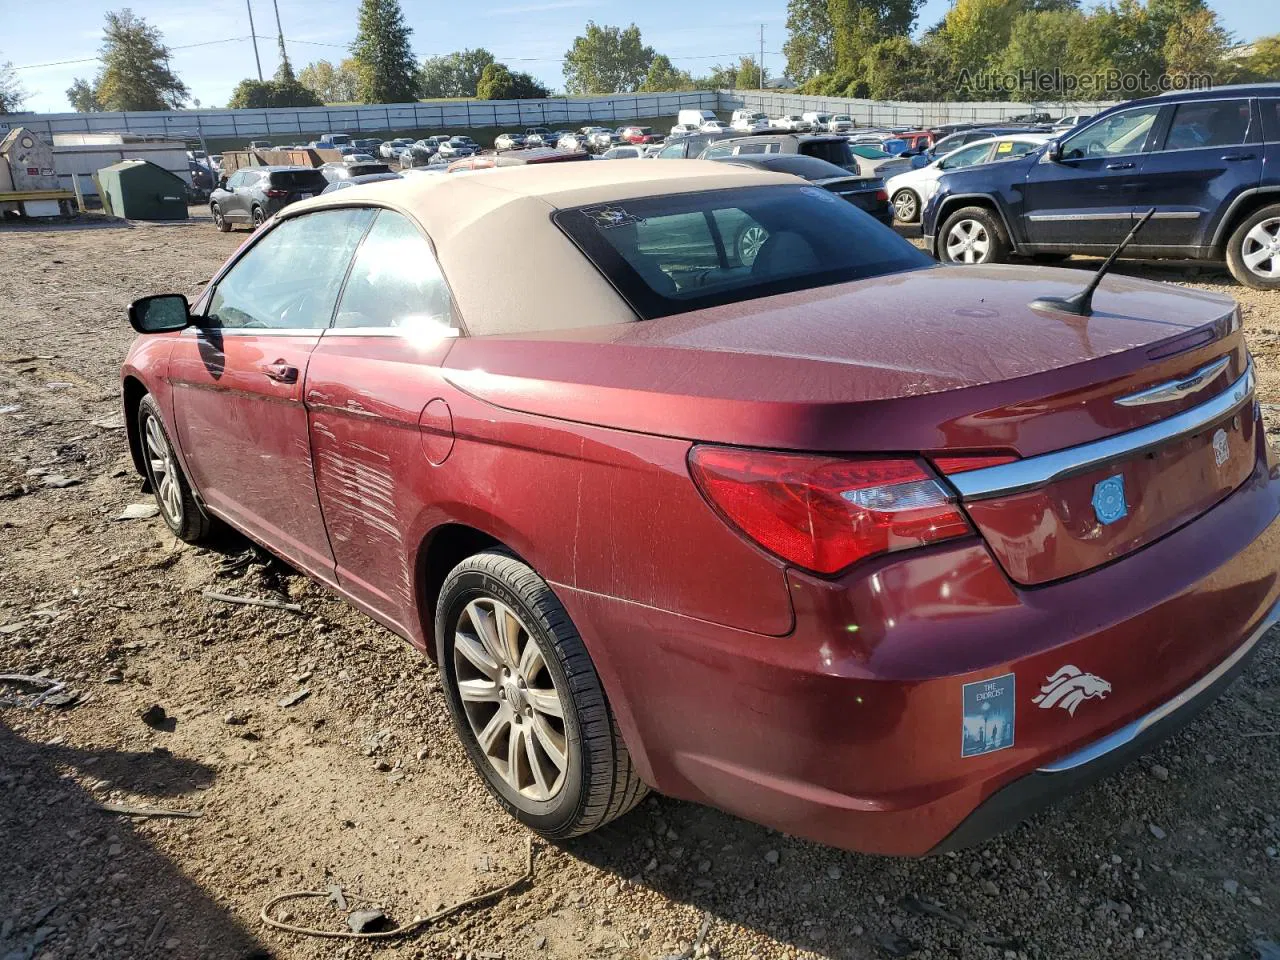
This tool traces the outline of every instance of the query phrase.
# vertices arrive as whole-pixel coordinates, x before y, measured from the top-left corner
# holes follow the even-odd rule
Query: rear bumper
[[[1080,749],[1046,765],[998,790],[960,823],[931,853],[944,853],[975,845],[1003,832],[1067,794],[1073,793],[1112,773],[1188,724],[1214,701],[1244,671],[1266,633],[1280,621],[1280,603],[1274,604],[1242,645],[1211,672],[1159,708]]]
[[[891,557],[835,580],[789,574],[796,626],[787,637],[765,636],[562,586],[555,587],[586,641],[642,777],[663,793],[713,806],[784,831],[840,847],[890,855],[921,855],[970,843],[1032,810],[1037,802],[1106,771],[1171,730],[1209,702],[1243,665],[1280,603],[1280,480],[1260,445],[1255,471],[1240,489],[1196,521],[1109,565],[1074,578],[1033,588],[1013,585],[977,539]],[[1013,702],[1007,743],[997,736],[972,749],[969,704],[982,685],[994,682]],[[1075,702],[1043,695],[1067,666],[1096,681]],[[1172,701],[1180,708],[1150,719]]]

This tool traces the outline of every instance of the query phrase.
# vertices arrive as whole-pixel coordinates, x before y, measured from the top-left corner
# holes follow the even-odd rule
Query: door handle
[[[1233,153],[1222,155],[1221,160],[1229,162],[1248,161],[1256,158],[1256,154],[1250,153],[1245,154]]]
[[[1110,170],[1132,169],[1135,166],[1133,162],[1117,162],[1105,164],[1105,169]]]
[[[263,365],[262,370],[268,378],[283,383],[296,383],[299,376],[299,371],[297,367],[288,364],[281,360],[273,363]]]

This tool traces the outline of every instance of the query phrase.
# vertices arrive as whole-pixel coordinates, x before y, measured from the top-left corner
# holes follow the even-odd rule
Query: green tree
[[[786,24],[788,37],[783,46],[783,52],[786,57],[786,75],[802,83],[818,75],[831,72],[835,66],[834,37],[828,0],[789,0]]]
[[[694,80],[689,72],[677,69],[666,55],[659,54],[654,56],[639,90],[646,92],[685,91],[695,89]]]
[[[943,70],[932,47],[915,43],[907,36],[896,36],[877,42],[864,54],[861,76],[855,83],[865,85],[865,95],[873,99],[896,100],[931,100],[944,98],[945,90],[942,79]]]
[[[748,55],[742,55],[735,69],[734,87],[740,89],[759,89],[763,87],[763,80],[760,65],[755,57]]]
[[[1071,85],[1072,79],[1082,75],[1105,71],[1109,67],[1088,18],[1076,8],[1022,13],[1013,23],[1008,44],[999,61],[999,69],[1006,74],[1034,79],[1031,85],[1012,94],[1014,100],[1079,100],[1082,92]],[[1089,97],[1093,90],[1087,90],[1082,93]]]
[[[737,83],[738,68],[734,65],[724,66],[717,64],[711,70],[709,74],[694,81],[696,89],[706,90],[733,89]]]
[[[612,26],[600,26],[589,20],[583,35],[576,37],[571,48],[565,54],[563,71],[568,92],[574,94],[601,94],[636,91],[644,80],[655,55],[653,48],[643,44],[640,32],[634,23],[624,29]]]
[[[947,71],[954,79],[956,98],[981,100],[1006,99],[1008,93],[990,85],[989,78],[998,73],[1004,53],[1009,44],[1014,22],[1023,12],[1023,0],[957,0],[932,39],[947,61]]]
[[[486,68],[496,62],[494,56],[487,49],[477,48],[458,51],[445,55],[424,59],[418,75],[419,95],[425,98],[461,98],[477,96],[479,82]]]
[[[542,99],[550,95],[547,89],[528,73],[512,72],[505,64],[493,63],[485,67],[477,84],[476,95],[478,99],[493,100]]]
[[[106,111],[134,111],[175,109],[184,105],[189,91],[169,67],[170,50],[163,45],[161,32],[127,8],[106,14],[103,45],[100,49],[101,68],[94,86],[96,99]]]
[[[28,95],[21,85],[11,62],[0,62],[0,114],[15,112],[21,108]]]
[[[75,111],[85,113],[102,111],[102,107],[91,84],[83,78],[76,78],[66,92],[68,100]]]
[[[361,0],[356,38],[350,47],[357,77],[357,99],[365,103],[396,103],[417,100],[417,67],[410,44],[411,28],[407,26],[398,0]]]
[[[349,103],[354,101],[356,97],[357,78],[352,59],[345,59],[337,66],[326,60],[322,60],[309,64],[298,73],[298,81],[313,91],[323,103]]]
[[[245,79],[240,82],[232,93],[227,105],[229,109],[322,106],[322,102],[315,92],[296,79],[259,81],[255,79]]]
[[[1208,9],[1202,9],[1174,22],[1166,34],[1163,50],[1166,74],[1179,78],[1208,77],[1220,82],[1219,77],[1223,72],[1231,42],[1229,34],[1220,24],[1215,13]]]
[[[922,0],[829,0],[828,13],[832,29],[835,70],[857,70],[869,47],[882,40],[894,36],[907,35],[915,21]]]
[[[1235,60],[1241,79],[1254,82],[1280,81],[1280,33],[1257,40],[1243,57]]]

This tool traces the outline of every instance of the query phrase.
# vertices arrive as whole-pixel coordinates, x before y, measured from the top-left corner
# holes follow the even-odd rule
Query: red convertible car
[[[623,161],[509,168],[355,188],[288,207],[255,232],[191,306],[180,295],[142,298],[129,311],[140,336],[122,369],[131,451],[175,534],[196,543],[224,523],[264,545],[436,659],[458,733],[489,790],[511,814],[550,838],[579,835],[629,810],[649,787],[827,843],[878,853],[918,855],[973,843],[1147,747],[1206,705],[1232,680],[1277,617],[1280,477],[1264,438],[1239,311],[1229,299],[1116,276],[1099,287],[1092,316],[1075,316],[1031,301],[1077,290],[1080,272],[1007,266],[944,268],[851,205],[785,175],[695,160],[671,165]]]

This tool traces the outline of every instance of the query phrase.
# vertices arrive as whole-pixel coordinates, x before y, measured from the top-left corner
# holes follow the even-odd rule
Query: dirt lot
[[[159,519],[115,520],[125,506],[144,500],[128,459],[118,406],[118,365],[132,337],[121,311],[134,295],[195,290],[246,235],[221,235],[203,224],[0,229],[0,672],[49,672],[83,697],[75,706],[0,706],[0,958],[316,958],[373,956],[506,958],[785,957],[1250,957],[1256,941],[1280,941],[1280,654],[1273,637],[1241,681],[1195,725],[1117,776],[977,850],[917,862],[851,855],[786,837],[704,808],[656,797],[597,835],[560,845],[537,844],[533,881],[492,906],[477,908],[403,940],[374,944],[303,938],[265,928],[258,910],[274,894],[338,884],[403,922],[514,878],[522,870],[526,836],[486,795],[455,742],[434,669],[406,645],[298,575],[258,563],[238,580],[215,574],[225,556],[175,542]],[[1242,290],[1222,271],[1139,265],[1126,270],[1239,296],[1268,403],[1280,403],[1280,298]],[[278,590],[302,606],[303,614],[211,603],[199,591],[211,587],[264,597]],[[197,819],[136,819],[101,811],[101,803],[199,811]],[[296,923],[343,926],[335,905],[288,905]],[[149,727],[140,713],[157,704],[169,720]],[[280,706],[300,689],[310,695],[293,706]]]

